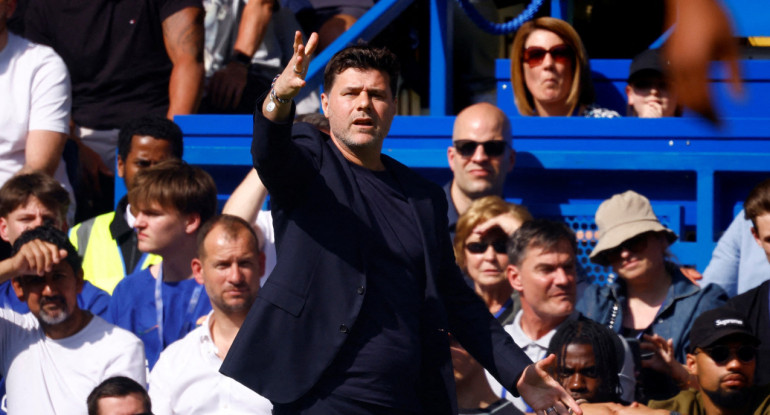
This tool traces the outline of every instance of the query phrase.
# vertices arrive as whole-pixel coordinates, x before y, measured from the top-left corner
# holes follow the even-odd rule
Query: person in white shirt
[[[6,377],[7,412],[13,414],[86,414],[86,398],[95,386],[109,377],[123,375],[144,385],[146,370],[143,346],[137,337],[78,307],[77,296],[84,284],[79,257],[63,231],[48,224],[23,232],[14,243],[14,254],[24,251],[18,258],[19,277],[13,279],[14,290],[30,309],[30,313],[20,314],[8,309],[0,309],[0,369]]]
[[[72,189],[66,174],[62,156],[68,134],[71,105],[71,91],[69,74],[63,61],[51,48],[31,42],[8,31],[6,23],[15,10],[17,0],[0,0],[0,76],[0,90],[2,94],[0,101],[0,175],[0,185],[19,172],[41,171],[55,178],[72,194]]]
[[[162,352],[150,375],[150,394],[155,415],[202,413],[252,414],[271,414],[272,406],[269,401],[236,381],[219,373],[219,368],[259,291],[259,281],[264,272],[265,258],[260,241],[252,226],[242,218],[225,214],[213,218],[200,229],[198,236],[198,257],[192,260],[192,269],[195,279],[204,285],[212,306],[212,311],[200,326]]]

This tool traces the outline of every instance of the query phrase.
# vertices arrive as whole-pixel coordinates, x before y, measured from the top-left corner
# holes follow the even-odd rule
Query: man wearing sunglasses
[[[664,409],[673,413],[696,415],[723,415],[770,414],[770,385],[754,386],[758,339],[754,334],[742,315],[728,308],[716,308],[703,313],[694,322],[690,335],[690,349],[687,355],[687,367],[691,374],[697,377],[698,390],[687,390],[681,392],[673,398],[663,401],[650,401],[649,406],[654,409]]]
[[[512,146],[511,124],[507,116],[497,107],[488,103],[479,103],[467,107],[458,114],[454,124],[452,140],[454,144],[447,149],[448,162],[453,174],[453,180],[444,187],[447,198],[450,236],[453,241],[458,216],[465,212],[473,201],[482,197],[492,195],[502,196],[506,176],[515,165],[515,151]]]

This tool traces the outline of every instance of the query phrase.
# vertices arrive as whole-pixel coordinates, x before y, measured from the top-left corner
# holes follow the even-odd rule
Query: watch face
[[[274,101],[270,100],[271,101],[267,104],[266,109],[269,112],[273,112],[275,109],[276,105]]]

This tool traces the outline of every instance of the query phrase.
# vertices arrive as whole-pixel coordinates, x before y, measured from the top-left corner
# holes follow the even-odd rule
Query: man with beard
[[[693,415],[723,415],[770,414],[770,385],[755,387],[754,381],[757,347],[759,340],[753,333],[741,314],[726,308],[717,308],[704,313],[695,320],[690,335],[690,351],[687,355],[687,367],[691,374],[697,377],[698,390],[685,390],[669,400],[661,401],[650,401],[649,408],[642,406],[626,408],[628,413],[651,414],[655,413],[668,414],[669,412]]]
[[[132,378],[141,384],[145,382],[145,368],[142,342],[135,336],[78,307],[77,296],[84,284],[80,258],[63,231],[47,224],[22,233],[14,244],[14,258],[18,259],[19,276],[13,279],[14,289],[27,304],[31,313],[21,314],[6,308],[0,309],[0,369],[6,377],[7,401],[7,413],[32,414],[73,414],[86,412],[86,398],[95,386],[107,378],[120,375]]]
[[[265,262],[264,247],[251,225],[242,218],[230,215],[220,215],[203,225],[197,237],[198,257],[192,260],[192,270],[196,281],[204,285],[213,309],[200,326],[162,352],[150,376],[150,391],[155,413],[162,415],[201,413],[271,414],[272,406],[268,400],[235,381],[219,373],[219,368],[259,291],[260,278],[264,272]]]

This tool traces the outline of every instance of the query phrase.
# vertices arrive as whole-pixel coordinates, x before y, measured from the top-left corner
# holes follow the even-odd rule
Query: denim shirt
[[[666,268],[672,278],[666,297],[650,327],[651,331],[666,339],[673,339],[675,356],[679,362],[684,363],[689,342],[690,329],[695,319],[703,312],[723,305],[727,301],[727,296],[723,289],[716,284],[711,284],[703,288],[699,287],[686,278],[674,264],[667,263]],[[588,317],[600,323],[607,325],[616,332],[621,332],[623,317],[623,312],[627,303],[625,282],[619,277],[614,283],[603,286],[593,285],[588,286],[576,304],[576,309]]]

